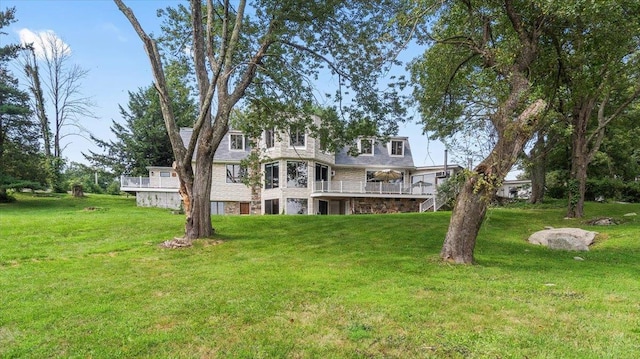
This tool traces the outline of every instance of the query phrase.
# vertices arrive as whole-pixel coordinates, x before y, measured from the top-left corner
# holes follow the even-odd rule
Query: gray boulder
[[[595,237],[598,233],[596,232],[583,230],[578,228],[557,228],[555,229],[546,229],[534,233],[529,237],[528,241],[533,244],[543,245],[552,249],[578,251],[589,251],[588,246],[594,242]]]

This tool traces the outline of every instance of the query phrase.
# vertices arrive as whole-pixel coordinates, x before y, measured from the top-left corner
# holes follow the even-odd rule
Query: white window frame
[[[240,164],[227,163],[225,166],[226,174],[226,178],[225,182],[228,184],[233,184],[238,183],[242,184],[244,179],[247,174],[247,170]],[[236,167],[237,167],[238,171],[238,176],[234,176]],[[231,171],[229,171],[229,166],[231,166]]]
[[[286,161],[287,175],[286,180],[287,188],[308,188],[309,176],[309,165],[307,161]],[[304,178],[304,185],[295,185],[289,186],[289,181],[294,182],[294,184],[299,182],[299,178]],[[289,177],[291,167],[295,175],[294,179]],[[305,170],[300,171],[301,167]]]
[[[301,149],[306,148],[307,141],[307,137],[306,132],[304,129],[300,129],[293,126],[289,128],[289,148],[299,148]],[[301,132],[303,136],[303,144],[301,145],[297,144],[293,144],[292,141],[294,133],[295,130],[296,139],[297,138],[298,138]]]
[[[405,141],[403,140],[391,140],[389,143],[388,151],[389,149],[389,155],[393,157],[404,157],[405,147]],[[400,154],[395,154],[393,153],[394,147],[393,145],[395,141],[401,143],[402,149],[402,153]]]
[[[230,133],[229,136],[229,150],[232,151],[245,151],[245,138],[244,134],[238,133]],[[241,136],[242,139],[241,144],[241,148],[234,148],[233,145],[235,142],[231,139],[235,136]]]
[[[358,143],[358,149],[359,155],[364,156],[373,156],[375,152],[374,141],[375,140],[366,138],[364,139],[360,139]],[[371,147],[370,146],[371,152],[372,153],[366,153],[362,151],[363,147],[362,144],[365,140],[366,141],[370,143]]]

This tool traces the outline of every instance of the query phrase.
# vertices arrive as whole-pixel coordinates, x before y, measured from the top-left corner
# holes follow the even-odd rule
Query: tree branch
[[[179,130],[175,121],[171,104],[171,99],[167,87],[160,55],[155,42],[147,34],[142,27],[130,8],[125,5],[122,0],[114,0],[116,5],[129,21],[142,41],[150,61],[155,81],[155,86],[159,95],[164,120],[176,159],[179,161],[190,160],[190,155],[187,159],[186,149],[179,134]]]

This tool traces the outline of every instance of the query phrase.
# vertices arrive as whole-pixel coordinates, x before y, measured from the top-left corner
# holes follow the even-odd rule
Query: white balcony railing
[[[423,183],[413,184],[398,183],[376,182],[339,181],[316,181],[314,184],[313,193],[334,193],[357,194],[373,194],[406,195],[428,196],[433,195],[434,187]]]
[[[172,189],[179,188],[179,182],[177,178],[173,177],[160,177],[152,179],[148,177],[133,177],[121,176],[120,181],[121,188],[159,188],[157,189],[166,188],[170,188]]]

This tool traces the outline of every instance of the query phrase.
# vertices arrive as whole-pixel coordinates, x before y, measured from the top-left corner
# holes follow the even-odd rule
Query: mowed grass
[[[453,266],[440,262],[438,256],[451,213],[344,216],[242,216],[212,217],[220,244],[199,240],[194,247],[180,250],[161,249],[157,244],[181,234],[184,218],[161,209],[137,208],[132,198],[91,195],[84,199],[20,196],[15,204],[0,204],[0,358],[132,358],[423,358],[640,358],[640,218],[622,216],[631,212],[640,213],[640,204],[587,204],[586,219],[609,215],[624,222],[612,227],[590,227],[582,220],[563,220],[564,208],[555,202],[542,208],[491,209],[479,236],[476,252],[477,266]],[[561,252],[526,244],[527,235],[546,226],[576,226],[601,232],[590,252]]]

